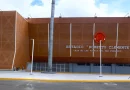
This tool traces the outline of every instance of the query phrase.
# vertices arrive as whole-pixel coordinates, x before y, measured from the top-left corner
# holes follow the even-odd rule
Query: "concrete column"
[[[111,69],[112,67],[112,74],[115,74],[116,72],[116,64],[112,64]]]
[[[93,68],[94,64],[92,62],[90,65],[90,73],[93,73],[93,69],[94,67]]]
[[[69,63],[69,72],[73,72],[73,64],[71,63]]]

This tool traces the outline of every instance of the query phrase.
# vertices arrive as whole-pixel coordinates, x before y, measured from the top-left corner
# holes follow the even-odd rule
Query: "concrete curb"
[[[7,80],[5,81],[12,80],[16,81],[21,80],[26,80],[35,81],[48,82],[80,82],[78,83],[83,82],[81,83],[86,82],[94,82],[92,83],[97,82],[130,82],[130,80],[55,80],[43,79],[29,78],[0,78],[0,80]]]
[[[63,72],[58,72],[58,74],[84,74],[95,75],[99,74],[100,75],[99,73],[77,73],[65,72],[61,73]],[[130,76],[130,74],[102,74],[105,75],[118,76]]]

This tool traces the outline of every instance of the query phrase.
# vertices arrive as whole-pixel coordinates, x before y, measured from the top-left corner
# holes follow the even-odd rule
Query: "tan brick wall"
[[[14,57],[15,45],[15,13],[17,12],[13,11],[0,11],[0,69],[11,69],[12,65],[13,57]]]
[[[21,67],[19,68],[23,67],[26,68],[27,63],[30,59],[29,54],[29,39],[28,26],[28,22],[18,13],[16,13],[16,22],[17,20],[16,25],[16,54],[14,64],[15,67]]]

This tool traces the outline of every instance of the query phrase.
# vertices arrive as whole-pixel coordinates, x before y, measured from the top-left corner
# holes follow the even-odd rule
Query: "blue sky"
[[[128,13],[130,13],[130,0],[56,0],[55,13],[55,17],[59,17],[61,13],[62,17],[93,17],[95,14],[95,12],[98,17],[123,17]],[[51,7],[51,1],[53,0],[0,0],[0,9],[4,11],[5,10],[17,10],[22,16],[27,17],[29,16],[34,17],[50,17]]]
[[[107,4],[108,5],[108,9],[111,11],[114,10],[118,10],[124,12],[129,12],[130,10],[129,11],[130,7],[130,0],[96,0],[96,4],[97,6],[101,3]]]

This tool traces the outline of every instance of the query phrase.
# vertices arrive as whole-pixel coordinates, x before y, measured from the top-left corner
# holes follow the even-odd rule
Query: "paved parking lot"
[[[56,83],[48,82],[32,81],[0,81],[0,90],[130,90],[130,83],[106,83],[108,82],[100,83],[66,83],[68,82],[64,83]]]

